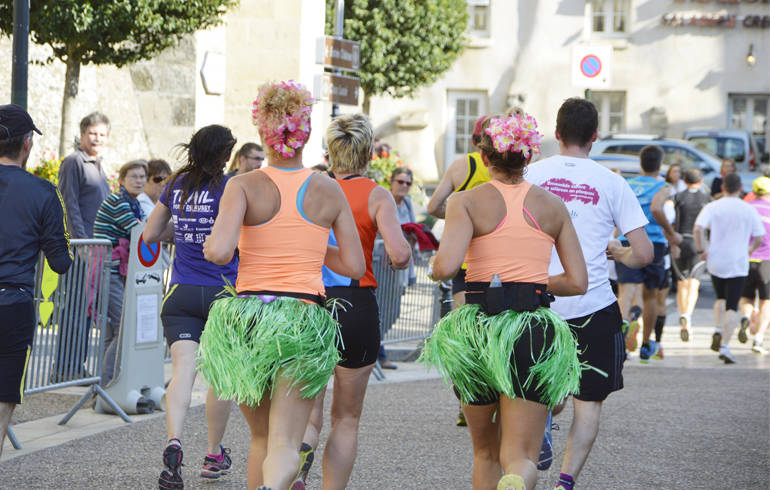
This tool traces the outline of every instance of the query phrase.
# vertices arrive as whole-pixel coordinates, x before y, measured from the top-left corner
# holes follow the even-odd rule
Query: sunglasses
[[[410,181],[408,181],[396,179],[395,182],[399,184],[408,186],[409,188],[412,184],[412,182]]]
[[[158,184],[166,180],[169,177],[159,176],[154,176],[153,178],[152,176],[152,181],[157,184]]]
[[[244,158],[253,160],[257,161],[261,161],[260,162],[264,160],[264,157],[256,156],[247,156]]]

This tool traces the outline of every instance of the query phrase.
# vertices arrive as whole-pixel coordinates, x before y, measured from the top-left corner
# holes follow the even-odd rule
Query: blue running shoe
[[[642,345],[639,352],[639,358],[641,363],[648,363],[650,359],[657,355],[659,350],[659,344],[656,342],[651,340],[646,344]]]
[[[552,413],[549,411],[546,423],[543,440],[537,466],[537,470],[544,471],[550,468],[553,458],[552,435]]]

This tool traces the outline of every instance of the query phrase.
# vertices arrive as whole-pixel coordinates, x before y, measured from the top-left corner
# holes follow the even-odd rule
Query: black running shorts
[[[694,267],[700,260],[699,254],[697,254],[694,239],[690,237],[685,237],[679,245],[680,253],[679,257],[675,259],[676,267],[681,274],[681,277],[675,277],[677,281],[688,279]]]
[[[340,325],[341,336],[338,348],[342,359],[338,366],[354,369],[370,365],[376,362],[380,344],[380,334],[379,311],[373,288],[367,287],[326,287],[327,299],[336,298],[342,301],[337,310],[337,319]]]
[[[770,299],[770,261],[753,262],[753,260],[750,264],[749,275],[743,287],[741,296],[753,301],[756,294],[761,301]]]
[[[738,311],[739,301],[741,295],[744,289],[744,284],[746,281],[746,276],[723,278],[711,275],[712,283],[713,286],[718,299],[725,300],[726,304],[726,310]]]
[[[180,284],[174,284],[164,299],[161,310],[161,318],[166,339],[169,346],[178,340],[191,340],[199,343],[209,314],[211,303],[215,300],[220,298],[219,294],[223,291],[223,286],[199,286]]]
[[[654,258],[651,263],[639,269],[632,269],[619,262],[615,264],[618,279],[618,283],[643,283],[647,289],[657,289],[662,288],[666,279],[665,256],[668,252],[668,248],[666,244],[662,243],[653,243],[654,253]],[[631,246],[627,241],[621,241],[621,244],[625,247]]]
[[[578,399],[585,401],[604,401],[609,394],[623,388],[623,381],[622,370],[625,359],[625,344],[623,334],[621,329],[622,319],[618,303],[613,303],[591,315],[567,320],[578,338],[579,360],[601,371],[606,374],[600,373],[593,369],[583,370],[581,377],[579,394],[573,396]]]
[[[460,268],[457,273],[452,279],[452,294],[453,296],[458,293],[463,292],[466,290],[465,278],[466,274],[466,269]]]
[[[34,336],[35,318],[34,303],[28,300],[8,305],[0,306],[0,402],[19,404],[23,401],[24,379]]]

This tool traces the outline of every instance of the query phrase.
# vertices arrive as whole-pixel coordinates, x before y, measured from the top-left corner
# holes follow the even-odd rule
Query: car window
[[[739,161],[743,161],[746,157],[745,152],[744,142],[742,140],[734,138],[724,138],[724,157]]]
[[[699,159],[695,153],[683,148],[668,146],[664,146],[664,164],[669,166],[675,164],[680,165],[683,170],[693,167],[694,165]]]
[[[742,162],[745,158],[745,152],[744,141],[739,138],[704,136],[690,138],[689,142],[696,148],[721,158],[728,158]]]
[[[640,152],[644,145],[640,144],[618,144],[614,145],[608,145],[602,153],[613,153],[618,154],[638,156]]]

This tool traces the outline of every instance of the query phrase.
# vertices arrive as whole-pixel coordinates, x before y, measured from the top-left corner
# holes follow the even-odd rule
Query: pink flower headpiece
[[[310,131],[310,117],[313,105],[315,101],[307,88],[302,84],[293,80],[290,80],[264,86],[260,91],[252,106],[252,121],[261,131],[265,139],[264,143],[274,149],[284,158],[290,158],[294,156],[297,149],[303,146],[307,141]],[[285,114],[281,123],[276,126],[269,119],[269,115],[261,108],[260,101],[264,93],[268,89],[276,86],[288,91],[298,91],[302,98],[302,105],[291,113]]]
[[[494,148],[500,153],[511,151],[521,152],[526,159],[535,154],[539,154],[541,150],[541,139],[544,136],[537,131],[537,123],[535,119],[528,114],[524,113],[520,115],[514,114],[510,116],[497,118],[491,118],[489,125],[484,131],[491,137]]]

